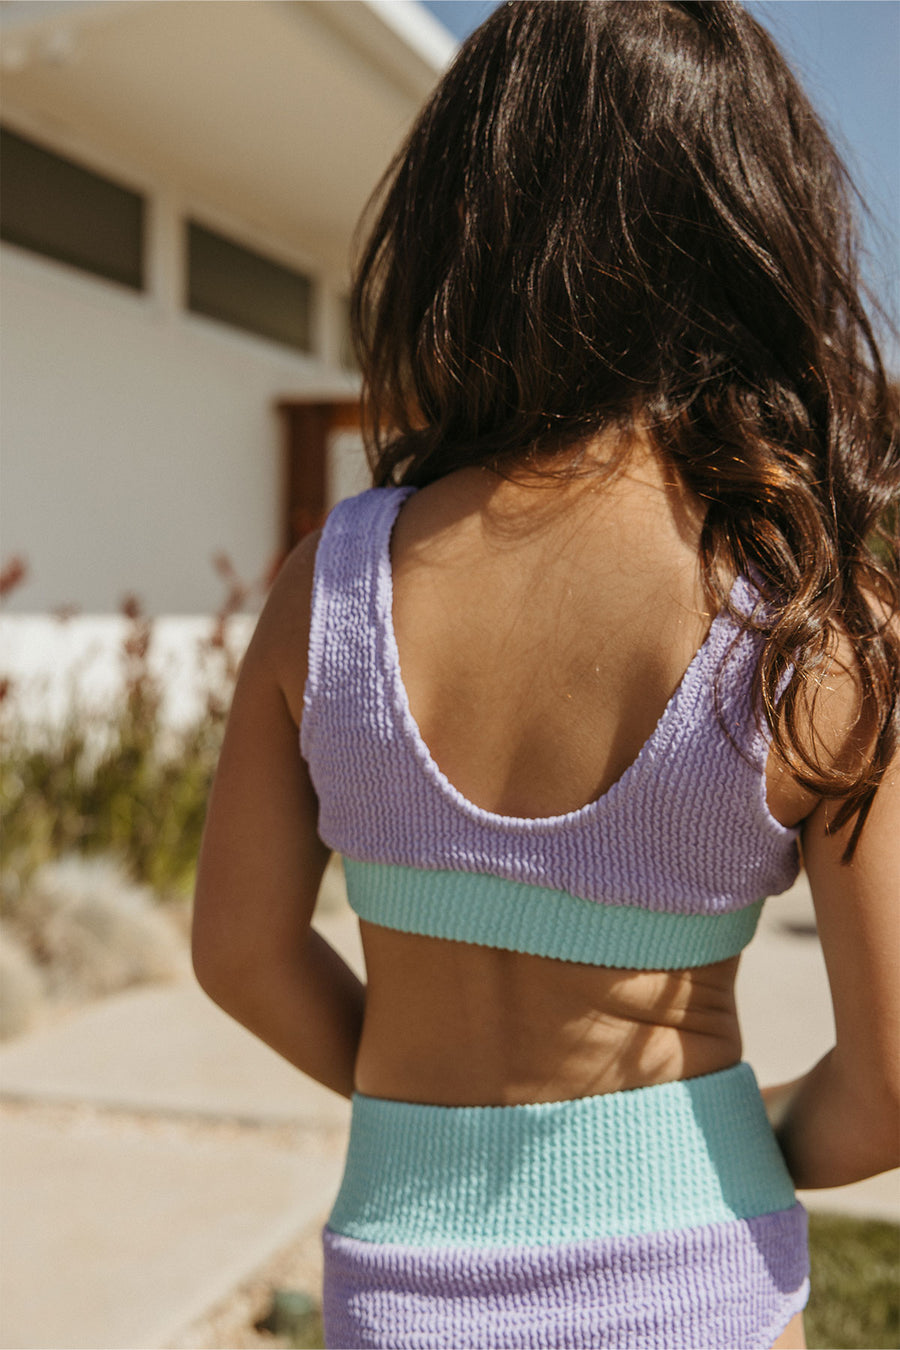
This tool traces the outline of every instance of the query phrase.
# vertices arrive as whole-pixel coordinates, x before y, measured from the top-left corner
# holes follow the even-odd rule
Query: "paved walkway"
[[[0,1049],[0,1085],[6,1105],[0,1120],[4,1199],[0,1285],[0,1343],[6,1350],[164,1347],[305,1229],[320,1223],[338,1184],[348,1111],[345,1102],[301,1076],[213,1007],[193,984],[132,990]],[[738,990],[746,1029],[746,1055],[766,1082],[800,1073],[831,1043],[831,1020],[820,952],[810,929],[810,905],[802,889],[770,905],[764,926],[742,967]],[[895,1175],[804,1198],[820,1207],[900,1217],[899,1176]],[[321,922],[326,935],[358,965],[359,949],[350,912],[335,904]]]

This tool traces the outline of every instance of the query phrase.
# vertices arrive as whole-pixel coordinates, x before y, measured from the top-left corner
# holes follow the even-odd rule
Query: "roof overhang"
[[[99,0],[6,0],[0,6],[0,59],[4,76],[3,117],[12,125],[64,148],[94,148],[135,175],[175,184],[189,201],[232,215],[252,229],[290,239],[332,266],[343,269],[355,225],[368,196],[454,52],[456,43],[416,0]]]

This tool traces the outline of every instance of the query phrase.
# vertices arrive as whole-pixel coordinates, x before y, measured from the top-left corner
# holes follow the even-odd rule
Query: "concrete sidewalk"
[[[307,1229],[320,1226],[339,1185],[350,1104],[300,1074],[217,1009],[193,982],[136,989],[104,1000],[0,1049],[0,1090],[6,1105],[0,1119],[3,1201],[0,1225],[0,1345],[7,1350],[153,1350],[166,1345]],[[317,924],[359,969],[362,959],[352,914],[337,907]]]
[[[191,983],[140,989],[114,997],[0,1049],[0,1086],[8,1104],[0,1123],[4,1184],[3,1247],[0,1271],[0,1344],[8,1350],[163,1347],[302,1231],[320,1223],[338,1186],[348,1104],[300,1075],[222,1014]],[[768,906],[763,927],[742,965],[738,992],[746,1033],[745,1053],[761,1082],[801,1074],[831,1043],[832,1025],[821,955],[810,925],[809,899],[802,888]],[[896,1219],[900,1214],[898,1175],[893,1174],[854,1186],[802,1197],[818,1207]],[[318,925],[359,969],[360,951],[352,914],[334,904]]]

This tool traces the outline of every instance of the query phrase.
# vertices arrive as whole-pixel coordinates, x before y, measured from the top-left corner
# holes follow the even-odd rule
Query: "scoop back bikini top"
[[[790,887],[798,872],[797,831],[778,824],[767,809],[765,772],[769,741],[752,714],[750,692],[758,640],[720,612],[638,757],[605,794],[579,810],[548,818],[510,818],[475,806],[451,784],[432,758],[412,716],[402,681],[392,619],[391,531],[400,506],[413,489],[380,488],[339,503],[325,523],[316,558],[301,745],[319,801],[319,834],[344,860],[350,903],[361,919],[396,930],[582,963],[638,969],[682,969],[722,960],[742,950],[755,932],[764,898]],[[749,613],[756,595],[749,583],[739,577],[731,599]],[[713,680],[724,661],[716,695]]]

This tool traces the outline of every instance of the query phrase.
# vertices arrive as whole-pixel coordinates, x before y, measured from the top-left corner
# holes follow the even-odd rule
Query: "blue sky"
[[[747,0],[747,8],[768,28],[800,76],[810,98],[826,122],[874,216],[874,223],[863,227],[868,254],[867,277],[883,303],[889,303],[895,323],[900,323],[900,148],[900,0]],[[497,0],[420,0],[458,37],[464,37],[492,11]]]

